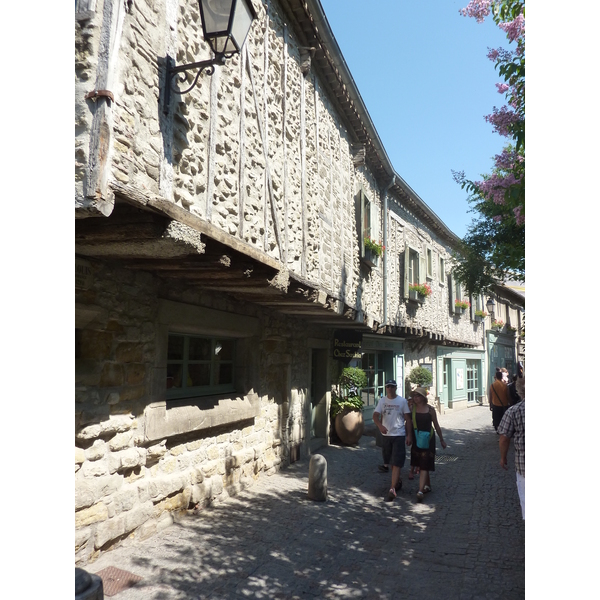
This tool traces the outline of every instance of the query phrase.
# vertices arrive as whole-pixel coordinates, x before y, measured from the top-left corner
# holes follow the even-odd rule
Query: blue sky
[[[492,132],[492,128],[483,117],[506,103],[498,92],[494,84],[502,81],[487,55],[487,48],[509,47],[505,34],[489,18],[482,24],[460,15],[458,11],[468,4],[468,0],[368,0],[321,0],[324,11],[361,95],[395,170],[456,235],[463,237],[472,219],[466,194],[452,178],[451,170],[464,170],[468,178],[478,180],[481,174],[491,172],[493,158],[508,140]]]

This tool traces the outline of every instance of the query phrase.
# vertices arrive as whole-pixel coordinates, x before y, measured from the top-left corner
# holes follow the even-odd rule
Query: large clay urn
[[[363,434],[364,428],[364,421],[362,411],[350,409],[345,409],[335,417],[335,429],[338,436],[344,445],[353,445],[357,443]]]

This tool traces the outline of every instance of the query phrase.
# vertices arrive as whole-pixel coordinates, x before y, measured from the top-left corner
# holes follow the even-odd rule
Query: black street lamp
[[[492,297],[489,297],[486,304],[487,311],[490,316],[491,316],[492,320],[494,319],[494,311],[495,305],[494,301]]]
[[[213,59],[177,66],[173,58],[166,56],[166,76],[163,109],[164,113],[168,114],[171,92],[187,93],[195,87],[201,73],[205,70],[208,75],[214,74],[214,64],[224,64],[226,58],[240,52],[250,29],[252,22],[257,16],[251,0],[199,0],[199,4],[204,40],[209,44],[215,55]],[[184,90],[177,90],[176,85],[175,75],[191,69],[199,69],[197,74],[191,86]],[[185,81],[185,76],[180,76],[179,83]]]

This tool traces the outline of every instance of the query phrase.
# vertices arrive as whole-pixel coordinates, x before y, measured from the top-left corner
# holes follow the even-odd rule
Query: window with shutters
[[[415,284],[424,283],[425,277],[425,257],[420,254],[419,251],[412,247],[406,245],[404,253],[404,276],[403,297],[407,300],[410,296],[410,285]]]
[[[440,284],[445,286],[446,285],[445,264],[445,260],[441,255],[439,258],[439,280]]]

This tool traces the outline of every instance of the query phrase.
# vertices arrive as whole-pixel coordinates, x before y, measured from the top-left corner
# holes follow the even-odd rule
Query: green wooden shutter
[[[448,282],[449,302],[449,306],[450,314],[455,314],[455,306],[454,302],[455,298],[455,282],[452,274],[448,274]]]
[[[409,296],[409,271],[410,251],[409,246],[405,243],[404,258],[404,277],[403,296],[406,300]]]
[[[425,254],[419,253],[419,257],[418,262],[419,266],[418,283],[420,284],[426,282],[427,268],[427,262],[426,249]]]
[[[474,296],[470,295],[469,294],[470,310],[470,318],[472,322],[474,319],[474,313],[476,309],[475,306],[476,302],[476,298]]]
[[[360,251],[360,255],[362,258],[365,254],[364,238],[365,236],[364,228],[365,208],[365,199],[364,194],[362,188],[360,191],[360,225],[359,229]]]

